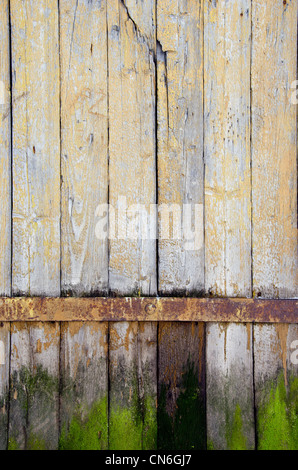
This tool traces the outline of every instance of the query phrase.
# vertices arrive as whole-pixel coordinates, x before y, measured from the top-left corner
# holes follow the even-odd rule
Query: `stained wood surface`
[[[156,204],[155,121],[155,67],[153,53],[147,40],[139,31],[137,17],[132,20],[125,4],[118,0],[112,0],[107,3],[108,53],[109,135],[109,202],[118,214],[114,238],[111,233],[109,256],[109,291],[119,294],[155,295],[157,290],[156,267],[156,241],[146,234],[147,224],[137,223],[138,204],[143,204],[141,211],[145,209],[145,219],[150,212],[150,204]]]
[[[109,414],[109,449],[114,450],[151,450],[157,447],[157,384],[156,380],[157,350],[156,324],[152,323],[131,322],[117,323],[110,323],[109,364],[110,377]]]
[[[207,348],[206,352],[207,360],[207,387],[206,391],[207,401],[207,429],[208,449],[221,450],[227,449],[232,450],[251,450],[255,448],[254,409],[253,364],[253,355],[252,326],[243,324],[239,325],[235,324],[215,323],[207,326]]]
[[[84,324],[79,322],[71,323],[66,322],[61,325],[61,363],[60,378],[61,382],[60,415],[60,429],[59,448],[63,450],[103,450],[108,448],[108,323],[95,323],[89,322]]]
[[[61,132],[62,226],[61,245],[62,249],[61,268],[63,292],[79,295],[94,293],[100,295],[108,293],[108,239],[97,239],[96,234],[96,211],[98,206],[108,202],[108,99],[107,64],[106,1],[99,2],[79,1],[60,1],[59,11],[60,25],[61,102]]]
[[[0,295],[6,296],[11,294],[11,138],[11,95],[10,72],[10,48],[9,25],[9,1],[6,0],[1,2],[0,9],[0,39],[1,43],[0,60],[0,120],[1,124],[0,129],[0,199],[1,203],[0,222]]]
[[[203,158],[203,73],[203,1],[189,2],[157,0],[157,147],[158,203],[160,208],[159,219],[159,265],[159,293],[168,295],[177,293],[184,295],[191,292],[198,294],[204,290],[203,202],[204,169]],[[169,216],[167,210],[176,212],[175,205],[178,210],[176,215]],[[194,216],[196,225],[196,240],[193,235],[194,227]],[[169,231],[164,225],[169,222]],[[180,221],[183,230],[178,230]],[[188,216],[188,223],[184,222]]]
[[[297,68],[297,0],[239,1],[125,0],[42,0],[2,1],[0,8],[0,99],[0,205],[0,296],[24,296],[22,299],[0,298],[0,367],[0,448],[186,449],[191,448],[297,448],[297,300],[298,294],[296,108],[290,101]],[[196,250],[190,249],[184,211],[192,207],[192,227],[198,230]],[[162,214],[156,214],[156,202],[164,206],[171,230],[165,237]],[[244,325],[248,322],[280,322],[280,325]],[[159,299],[156,295],[188,297],[179,299]],[[151,233],[145,220],[152,214]],[[181,220],[184,234],[176,234]],[[145,209],[143,223],[136,217]],[[219,321],[205,326],[200,321]],[[72,298],[54,299],[62,294]],[[110,298],[93,299],[96,294]]]
[[[247,0],[226,2],[205,2],[204,27],[204,99],[205,211],[205,289],[210,295],[238,297],[251,297],[251,200],[250,99],[251,29],[251,2]],[[253,449],[255,445],[253,385],[252,326],[219,323],[207,325],[207,431],[208,449]]]
[[[10,357],[10,323],[0,323],[0,450],[4,450],[7,448],[8,424],[9,400],[9,379]]]
[[[256,0],[252,3],[252,17],[253,23],[252,38],[252,174],[253,234],[253,288],[255,294],[266,298],[281,298],[298,297],[297,209],[297,159],[296,136],[296,117],[297,107],[291,103],[291,83],[296,78],[297,56],[296,50],[297,38],[297,1],[275,2],[271,0],[266,3]]]
[[[13,186],[12,190],[13,204],[13,222],[12,288],[13,294],[60,296],[60,150],[59,63],[58,4],[53,0],[43,0],[37,3],[33,0],[20,1],[12,0],[10,4],[11,22],[12,74],[13,122]]]
[[[60,329],[59,323],[47,323],[43,324],[37,323],[18,323],[12,324],[11,337],[10,379],[9,436],[8,448],[12,450],[21,449],[34,450],[57,449],[59,433],[58,415],[59,405],[59,351]]]
[[[194,323],[184,324],[176,322],[171,323],[159,322],[158,339],[159,348],[158,359],[158,443],[160,449],[174,450],[191,449],[206,449],[206,443],[205,383],[205,326],[201,323]]]
[[[297,392],[298,382],[297,374],[298,366],[297,356],[298,344],[298,324],[293,325],[260,325],[254,327],[254,349],[256,410],[257,448],[261,450],[275,449],[280,450],[298,450],[298,427],[297,423],[298,403],[298,396]]]

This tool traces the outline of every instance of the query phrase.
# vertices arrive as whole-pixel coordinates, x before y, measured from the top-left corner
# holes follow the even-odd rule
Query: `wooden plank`
[[[221,450],[243,450],[247,449],[251,450],[255,448],[254,417],[254,405],[252,345],[252,326],[247,324],[234,324],[214,323],[208,325],[207,342],[207,423],[208,449]]]
[[[227,2],[205,2],[204,21],[204,74],[205,92],[204,107],[205,203],[205,291],[216,296],[251,297],[251,183],[250,154],[250,87],[251,35],[251,0]],[[207,432],[208,448],[223,449],[254,449],[254,418],[251,325],[219,324],[207,324]]]
[[[106,294],[108,290],[108,238],[100,239],[96,238],[97,206],[108,203],[108,120],[106,18],[106,1],[92,2],[85,0],[80,2],[61,0],[60,5],[60,16],[61,112],[62,158],[61,162],[62,172],[62,230],[61,238],[62,256],[61,262],[62,292],[70,294],[81,295],[95,293],[99,295]]]
[[[10,323],[0,323],[0,450],[7,450],[8,423],[9,394],[9,376],[10,354]]]
[[[100,450],[108,448],[108,345],[107,341],[108,329],[107,323],[90,322],[86,323],[74,322],[72,323],[62,323],[61,328],[61,364],[60,377],[61,385],[60,412],[61,432],[59,440],[59,450]]]
[[[10,381],[11,381],[9,423],[9,449],[24,449],[32,450],[44,449],[53,450],[58,448],[58,435],[59,431],[58,422],[59,398],[59,355],[60,327],[58,323],[31,323],[18,322],[12,324],[11,341],[11,358]]]
[[[298,272],[297,191],[296,106],[291,103],[291,83],[296,79],[297,55],[297,1],[276,2],[272,0],[265,2],[255,0],[253,4],[252,57],[252,181],[253,225],[253,286],[254,294],[266,298],[283,298],[298,297]]]
[[[211,294],[221,296],[242,297],[251,296],[251,216],[250,197],[251,189],[250,156],[250,57],[251,8],[249,0],[226,2],[205,2],[204,36],[205,40],[205,129],[205,218],[206,290]]]
[[[201,323],[192,323],[188,324],[160,322],[159,327],[158,342],[158,444],[160,449],[171,450],[206,449],[205,383],[205,326]]]
[[[173,298],[169,297],[163,298],[152,297],[134,298],[130,297],[114,298],[37,298],[20,297],[22,298],[0,298],[0,321],[143,321],[182,321],[187,322],[191,321],[212,322],[263,323],[296,323],[298,316],[298,300],[286,300],[247,299],[227,298],[218,299],[214,298]]]
[[[0,120],[1,124],[0,129],[0,199],[1,203],[0,226],[0,295],[10,295],[11,291],[11,192],[11,128],[11,104],[10,91],[11,87],[10,82],[10,43],[9,20],[9,2],[6,0],[1,2],[0,9],[0,40],[1,44],[0,59]]]
[[[156,411],[157,391],[156,381],[157,349],[156,324],[150,323],[124,322],[110,323],[109,365],[110,373],[110,387],[109,446],[109,450],[155,450],[157,445],[157,415]]]
[[[257,441],[259,450],[298,450],[298,426],[297,422],[298,404],[298,362],[297,358],[298,342],[298,325],[281,325],[259,325],[254,327],[254,352],[255,374],[255,386],[257,426]]]
[[[10,4],[11,14],[12,54],[13,134],[13,249],[12,272],[12,289],[14,294],[44,295],[53,296],[60,294],[60,141],[59,78],[58,15],[58,4],[56,0],[43,0],[37,3],[33,0],[20,1],[12,0]]]
[[[117,221],[115,235],[111,229],[112,223],[110,218],[109,286],[111,291],[118,294],[154,295],[156,291],[156,239],[150,239],[151,234],[142,234],[142,226],[146,232],[147,222],[138,224],[138,203],[141,212],[144,208],[146,219],[150,212],[150,204],[156,203],[155,132],[155,70],[153,53],[147,40],[138,28],[138,18],[132,20],[126,5],[119,0],[111,0],[108,4],[108,27],[109,121],[109,201],[116,214]]]
[[[203,2],[182,2],[178,0],[157,0],[157,99],[158,171],[159,235],[159,292],[167,295],[199,293],[204,290],[203,204],[204,167],[203,160]],[[166,213],[173,210],[172,220]],[[168,221],[169,233],[165,228]]]

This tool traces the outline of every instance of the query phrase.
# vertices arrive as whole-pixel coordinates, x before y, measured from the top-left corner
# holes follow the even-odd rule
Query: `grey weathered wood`
[[[204,113],[205,197],[205,291],[217,296],[250,297],[252,293],[251,288],[251,180],[250,157],[250,98],[251,2],[247,0],[224,2],[206,2],[204,20]],[[247,448],[254,448],[253,379],[251,325],[211,324],[207,326],[207,434],[208,446],[218,449]]]
[[[252,67],[251,71],[252,101],[252,172],[253,240],[253,288],[255,295],[267,298],[289,298],[298,296],[298,252],[297,209],[297,175],[296,116],[297,106],[291,103],[292,90],[291,85],[296,78],[297,60],[297,1],[276,2],[272,0],[265,2],[255,0],[253,4],[252,17]]]
[[[223,450],[242,450],[255,448],[254,419],[253,361],[252,356],[253,347],[252,342],[252,328],[250,324],[245,325],[216,323],[208,325],[207,333],[207,386],[206,390],[207,402],[207,429],[208,449]]]
[[[9,378],[10,356],[10,323],[0,323],[0,450],[7,450],[8,423],[9,397]]]
[[[59,399],[59,357],[60,327],[59,323],[32,323],[18,322],[12,324],[11,336],[10,395],[9,428],[9,449],[46,449],[53,450],[58,448],[58,436],[59,430],[58,421]]]
[[[38,2],[31,0],[22,1],[12,0],[10,4],[11,24],[13,123],[13,230],[12,289],[14,294],[58,296],[60,292],[60,132],[59,81],[58,2],[55,0],[42,0]]]
[[[11,294],[11,180],[10,176],[11,172],[11,99],[10,92],[11,88],[10,83],[10,48],[9,25],[9,0],[2,0],[0,7],[0,40],[1,44],[0,59],[0,120],[1,124],[0,129],[0,199],[1,203],[0,220],[0,295],[6,296]]]
[[[108,327],[108,323],[92,322],[84,323],[80,322],[68,323],[62,323],[61,340],[61,362],[60,379],[61,383],[60,416],[61,429],[59,443],[59,448],[63,450],[99,450],[108,448]]]
[[[97,214],[97,207],[108,202],[108,126],[107,65],[106,1],[68,1],[64,0],[59,3],[60,33],[61,95],[61,119],[62,157],[61,161],[62,179],[62,233],[61,237],[62,257],[61,261],[62,291],[79,295],[93,293],[106,294],[108,290],[108,239],[99,239],[96,234]]]
[[[254,353],[255,375],[256,421],[258,450],[298,450],[298,430],[297,421],[298,399],[297,391],[298,381],[298,324],[293,325],[262,325],[254,326]]]
[[[153,52],[146,38],[140,33],[136,16],[132,21],[126,6],[119,0],[111,0],[108,4],[108,49],[109,137],[109,201],[117,215],[121,204],[121,197],[125,199],[128,209],[121,223],[116,223],[116,232],[114,238],[110,240],[109,265],[109,286],[111,291],[121,294],[139,294],[148,295],[156,293],[156,240],[141,236],[142,229],[137,220],[137,208],[131,205],[142,204],[148,216],[150,212],[150,204],[156,203],[155,133],[155,69]],[[135,226],[135,234],[127,234],[126,227],[127,222]],[[110,236],[112,236],[112,222],[109,218]],[[145,222],[144,229],[148,227]]]
[[[204,289],[203,204],[204,167],[203,160],[203,1],[188,2],[157,0],[157,123],[158,201],[160,210],[159,221],[159,291],[166,294],[185,293],[199,293]],[[177,219],[173,215],[173,221],[169,221],[169,217],[162,218],[162,205],[169,210],[176,204]],[[186,204],[193,212],[188,224],[183,220],[183,216],[187,215]],[[164,220],[168,220],[170,228],[168,235],[163,228]],[[192,232],[195,228],[197,235],[197,242],[195,246]],[[178,222],[182,222],[182,230],[179,229]],[[197,211],[194,220],[195,207]]]

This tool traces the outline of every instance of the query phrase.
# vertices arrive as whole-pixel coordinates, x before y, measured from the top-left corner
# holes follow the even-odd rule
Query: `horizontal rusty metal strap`
[[[216,298],[160,298],[156,297],[130,298],[76,298],[72,297],[64,298],[19,297],[17,298],[0,298],[0,321],[143,321],[187,321],[210,322],[247,322],[270,323],[297,323],[298,317],[298,300],[280,300]]]

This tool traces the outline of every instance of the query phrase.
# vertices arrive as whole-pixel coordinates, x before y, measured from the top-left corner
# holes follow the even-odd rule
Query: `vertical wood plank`
[[[155,233],[148,233],[148,215],[152,214],[150,206],[156,202],[155,81],[154,46],[155,40],[155,0],[144,3],[130,1],[113,0],[107,3],[108,32],[109,154],[109,202],[114,210],[118,220],[109,220],[110,233],[109,256],[109,286],[110,292],[121,295],[155,295],[157,290],[156,244]],[[110,352],[109,356],[110,384],[109,445],[112,449],[154,449],[156,445],[156,325],[151,323],[141,324],[124,322],[110,324]],[[138,223],[137,216],[145,210],[145,223]],[[116,230],[112,239],[112,227],[114,222]]]
[[[61,239],[62,253],[61,268],[63,292],[79,295],[94,293],[99,295],[106,294],[108,289],[108,238],[100,239],[96,238],[97,206],[108,203],[108,133],[107,60],[106,1],[71,1],[61,0],[60,5],[61,120],[62,148],[62,230]]]
[[[203,202],[204,167],[203,162],[203,2],[190,2],[157,0],[157,123],[159,230],[158,252],[159,292],[166,295],[192,295],[201,293],[204,289]],[[158,368],[159,372],[158,446],[162,449],[179,449],[204,448],[206,431],[204,398],[205,394],[204,370],[204,326],[193,323],[160,323],[158,336],[159,360]],[[164,232],[167,221],[169,226],[169,233]],[[173,211],[172,215],[167,216],[167,211]],[[193,238],[194,230],[198,240]],[[187,213],[186,205],[192,212]]]
[[[34,323],[18,322],[12,324],[11,341],[11,376],[9,434],[9,449],[47,450],[54,450],[58,448],[59,375],[59,359],[60,325],[56,323]]]
[[[156,381],[157,348],[156,327],[154,323],[119,322],[110,324],[110,351],[109,355],[110,371],[110,401],[109,440],[109,450],[155,450],[157,443],[156,402],[157,398]]]
[[[0,450],[7,450],[8,422],[9,393],[9,375],[10,353],[10,323],[0,323]]]
[[[251,15],[250,0],[232,1],[230,2],[205,2],[204,36],[205,40],[205,147],[205,218],[206,288],[212,295],[229,296],[251,296],[251,196],[250,147],[250,79]]]
[[[207,397],[208,449],[221,450],[227,449],[232,450],[253,450],[255,446],[254,417],[253,363],[252,358],[252,327],[248,324],[231,324],[215,323],[208,326],[207,337]]]
[[[158,445],[160,449],[169,450],[206,449],[205,383],[205,326],[201,323],[191,323],[187,324],[176,322],[160,322],[158,338],[158,425]]]
[[[298,277],[297,186],[296,111],[297,107],[291,103],[291,84],[296,78],[297,56],[297,1],[276,2],[271,0],[266,3],[257,0],[253,2],[252,82],[252,184],[253,222],[253,288],[255,295],[270,298],[298,297]]]
[[[257,428],[257,441],[259,450],[298,450],[298,426],[297,422],[298,406],[298,325],[278,324],[280,325],[262,325],[254,326],[254,352],[255,374],[255,385]]]
[[[251,297],[251,199],[250,138],[250,73],[251,51],[251,0],[233,1],[227,2],[205,1],[204,22],[204,81],[205,85],[204,98],[205,212],[205,289],[210,294],[219,296],[244,297]],[[207,430],[208,448],[223,449],[254,449],[254,424],[251,326],[238,325],[210,324],[207,328]]]
[[[108,448],[108,345],[107,341],[108,323],[90,322],[86,323],[78,322],[62,323],[61,340],[61,365],[60,378],[62,386],[60,408],[61,432],[58,447],[62,450],[100,450]]]
[[[0,9],[0,39],[1,43],[0,60],[0,120],[1,124],[0,129],[0,199],[1,203],[0,222],[0,295],[7,296],[11,294],[11,180],[10,176],[11,172],[11,122],[10,71],[10,43],[9,20],[9,2],[6,0],[1,2]]]
[[[203,153],[203,1],[191,2],[164,0],[157,0],[157,93],[158,177],[159,229],[159,291],[164,294],[201,293],[204,289],[203,206],[203,184],[204,176]],[[184,222],[188,213],[184,205],[188,205],[193,211],[192,217],[188,217],[189,223]],[[163,208],[175,211],[172,219],[166,215]],[[194,226],[196,231],[198,240],[195,248],[193,236]],[[167,234],[163,227],[167,220],[171,231]],[[182,223],[181,231],[177,224]],[[194,213],[197,204],[198,211]]]
[[[298,297],[297,216],[296,106],[291,103],[291,82],[296,79],[297,57],[297,2],[262,2],[254,0],[252,13],[253,25],[252,58],[252,192],[253,214],[253,285],[254,295],[266,298],[285,298]],[[260,325],[254,327],[255,385],[257,420],[257,441],[259,449],[279,449],[298,448],[297,425],[293,417],[297,415],[297,365],[292,364],[290,358],[290,347],[292,340],[297,340],[297,325],[288,326]]]
[[[21,1],[11,0],[12,59],[13,127],[13,240],[12,289],[14,294],[39,295],[55,296],[60,294],[60,162],[59,61],[58,30],[58,2],[54,0],[43,0],[39,2],[32,0]]]
[[[153,53],[150,42],[141,33],[138,27],[138,18],[132,19],[125,3],[119,0],[111,0],[108,4],[108,54],[109,94],[109,202],[116,212],[117,218],[115,237],[110,240],[109,276],[109,286],[111,291],[120,295],[127,294],[154,295],[156,291],[156,240],[142,236],[142,228],[146,229],[148,224],[137,223],[138,211],[137,204],[142,204],[141,209],[146,211],[146,218],[150,212],[150,204],[156,204],[155,128],[155,69]],[[129,221],[130,227],[126,227]]]

